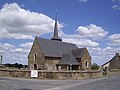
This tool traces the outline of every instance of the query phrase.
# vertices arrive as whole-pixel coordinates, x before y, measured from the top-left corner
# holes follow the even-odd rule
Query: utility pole
[[[3,55],[1,55],[1,59],[0,63],[2,66]]]

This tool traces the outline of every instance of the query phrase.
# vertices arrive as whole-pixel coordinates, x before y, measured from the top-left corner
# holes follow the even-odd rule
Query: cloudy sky
[[[18,63],[27,64],[27,57],[34,39],[35,37],[36,36],[44,38],[51,38],[53,30],[56,10],[58,10],[59,33],[59,35],[63,40],[65,42],[73,43],[77,45],[79,47],[87,47],[91,56],[92,56],[92,63],[96,63],[100,65],[104,64],[106,62],[112,58],[115,54],[116,53],[120,53],[120,0],[0,0],[0,52],[3,56],[3,63]]]

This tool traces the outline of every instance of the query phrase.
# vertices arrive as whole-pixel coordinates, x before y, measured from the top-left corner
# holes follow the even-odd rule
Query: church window
[[[37,54],[35,52],[34,57],[35,62],[37,58]]]
[[[88,61],[85,61],[85,66],[88,67]]]

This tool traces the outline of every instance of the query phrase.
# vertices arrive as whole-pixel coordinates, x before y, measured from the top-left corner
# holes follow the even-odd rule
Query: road
[[[110,77],[106,77],[97,79],[79,80],[44,80],[28,79],[12,78],[8,78],[0,77],[0,90],[120,90],[120,76],[114,76]]]

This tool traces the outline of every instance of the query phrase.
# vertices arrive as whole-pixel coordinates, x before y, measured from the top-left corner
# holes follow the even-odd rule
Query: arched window
[[[85,66],[88,67],[88,61],[85,61]]]
[[[37,58],[37,54],[35,52],[34,57],[35,62]]]

